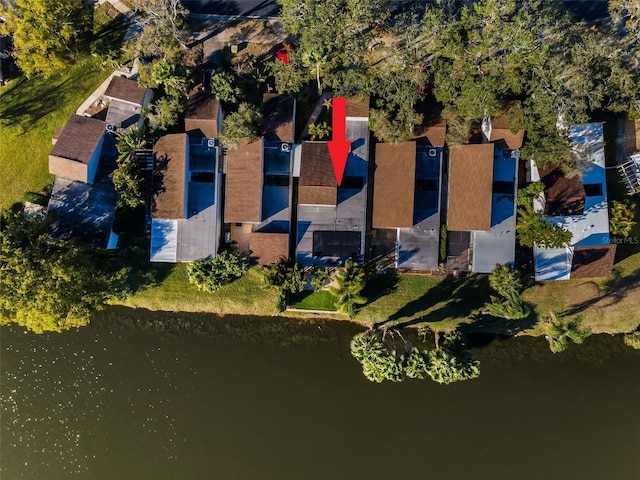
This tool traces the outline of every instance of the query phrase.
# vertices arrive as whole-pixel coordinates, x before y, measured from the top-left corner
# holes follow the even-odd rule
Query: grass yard
[[[28,191],[39,192],[55,178],[48,173],[48,155],[52,147],[51,139],[57,128],[65,123],[85,99],[107,76],[108,72],[101,67],[100,59],[93,57],[86,57],[72,66],[63,74],[49,79],[35,78],[29,80],[24,77],[17,78],[0,91],[0,208],[6,208],[22,199],[23,194]]]
[[[213,293],[202,292],[189,282],[185,264],[178,264],[172,267],[156,267],[160,268],[171,268],[170,272],[160,284],[142,289],[129,298],[118,303],[126,306],[143,308],[151,310],[222,313],[234,314],[273,315],[277,298],[277,290],[270,288],[266,288],[255,268],[249,270],[242,278],[222,287]]]
[[[381,276],[369,284],[363,294],[370,301],[357,314],[356,319],[369,323],[380,322],[390,322],[399,324],[410,323],[418,323],[422,319],[436,328],[443,329],[453,328],[460,323],[467,323],[485,303],[489,296],[489,289],[487,277],[483,275],[476,275],[466,278],[439,278],[417,275],[401,275],[396,278],[389,276]]]
[[[336,297],[326,290],[319,290],[317,291],[305,291],[291,296],[289,305],[291,308],[309,310],[335,311],[336,309],[335,305]]]

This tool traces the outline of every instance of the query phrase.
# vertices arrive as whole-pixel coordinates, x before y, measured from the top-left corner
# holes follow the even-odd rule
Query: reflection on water
[[[620,337],[597,336],[563,354],[552,355],[542,339],[494,340],[474,352],[483,363],[479,380],[443,387],[426,380],[376,386],[366,381],[348,351],[348,340],[359,328],[348,324],[309,322],[297,327],[294,321],[229,317],[218,321],[209,316],[185,315],[150,314],[163,328],[144,329],[151,325],[139,318],[135,329],[127,326],[127,311],[116,310],[91,326],[61,335],[33,335],[16,328],[1,328],[1,479],[10,479],[315,479],[398,478],[399,473],[418,478],[547,478],[640,479],[637,448],[640,443],[639,385],[640,353],[623,346]]]

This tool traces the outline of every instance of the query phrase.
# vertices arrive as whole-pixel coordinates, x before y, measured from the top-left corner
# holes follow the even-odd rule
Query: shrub
[[[199,290],[210,292],[217,290],[220,286],[229,283],[243,275],[249,269],[249,254],[239,251],[225,251],[215,256],[213,259],[201,259],[190,263],[187,267],[188,275],[190,283],[195,284]]]
[[[624,336],[624,341],[625,345],[632,347],[632,348],[640,350],[640,331],[635,331]]]

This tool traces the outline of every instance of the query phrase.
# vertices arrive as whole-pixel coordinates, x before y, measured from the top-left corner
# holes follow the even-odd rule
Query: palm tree
[[[338,268],[334,278],[336,285],[328,288],[329,292],[337,298],[335,304],[339,312],[345,314],[351,318],[355,317],[356,311],[356,306],[365,304],[368,300],[360,294],[365,285],[365,274],[364,270],[356,266],[353,261],[349,259],[345,263],[344,267]]]
[[[324,121],[318,124],[314,123],[309,124],[308,130],[312,141],[317,140],[322,140],[328,137],[331,131],[331,127],[326,123],[328,122]]]
[[[567,349],[569,344],[569,340],[576,344],[582,344],[585,338],[592,334],[590,328],[579,328],[583,318],[578,316],[571,320],[566,322],[554,312],[549,312],[548,316],[544,323],[544,329],[545,337],[549,343],[550,350],[554,353],[558,353]]]

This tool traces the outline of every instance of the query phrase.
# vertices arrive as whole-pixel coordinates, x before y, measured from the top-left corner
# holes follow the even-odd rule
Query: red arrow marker
[[[338,186],[340,186],[343,176],[351,146],[351,142],[346,139],[346,99],[343,97],[334,97],[332,101],[332,139],[327,143],[331,159]]]

